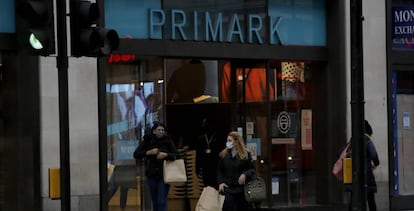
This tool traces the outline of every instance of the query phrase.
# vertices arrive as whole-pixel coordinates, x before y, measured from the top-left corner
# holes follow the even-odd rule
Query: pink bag
[[[333,167],[332,172],[336,177],[338,180],[342,181],[343,177],[343,160],[346,156],[350,146],[351,146],[350,141],[342,151],[339,157],[335,163]]]

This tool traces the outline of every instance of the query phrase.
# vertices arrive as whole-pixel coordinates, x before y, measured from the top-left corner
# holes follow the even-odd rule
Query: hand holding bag
[[[343,177],[343,159],[347,157],[346,156],[348,152],[351,145],[349,141],[346,146],[342,151],[339,157],[335,163],[333,167],[332,172],[338,180],[342,181]]]
[[[266,187],[264,179],[255,175],[244,185],[244,195],[247,202],[260,202],[266,200]]]
[[[222,210],[222,207],[224,202],[225,196],[220,194],[219,193],[216,189],[210,186],[206,186],[208,187],[204,187],[202,192],[196,205],[195,211],[215,211]]]
[[[187,181],[187,176],[184,161],[184,159],[177,159],[172,161],[168,160],[164,160],[163,169],[163,176],[164,182],[169,184],[174,183],[183,183]]]

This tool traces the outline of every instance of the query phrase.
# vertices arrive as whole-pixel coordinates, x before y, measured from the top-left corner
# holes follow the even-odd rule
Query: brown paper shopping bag
[[[210,186],[206,186],[208,187],[204,187],[199,199],[196,205],[195,211],[217,211],[222,210],[222,206],[224,202],[225,196],[220,194],[219,193],[216,189]]]
[[[166,160],[164,160],[163,169],[164,182],[169,184],[174,183],[183,183],[187,181],[187,176],[185,166],[184,159],[177,159],[172,161]]]

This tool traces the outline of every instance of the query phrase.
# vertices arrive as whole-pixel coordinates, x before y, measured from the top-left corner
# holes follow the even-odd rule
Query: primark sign
[[[213,14],[208,11],[202,12],[194,11],[190,12],[176,9],[166,11],[161,9],[149,9],[149,39],[164,39],[168,37],[173,40],[187,40],[213,42],[231,42],[250,43],[261,44],[265,43],[276,44],[284,44],[282,37],[278,31],[278,27],[283,17],[264,17],[258,14],[239,14],[235,13],[231,14],[219,12]]]

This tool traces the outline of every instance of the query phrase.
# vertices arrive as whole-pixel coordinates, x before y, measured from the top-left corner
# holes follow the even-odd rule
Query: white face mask
[[[226,148],[228,149],[232,149],[234,145],[232,142],[226,142]]]
[[[164,131],[159,131],[155,133],[156,138],[162,138],[166,135]]]

